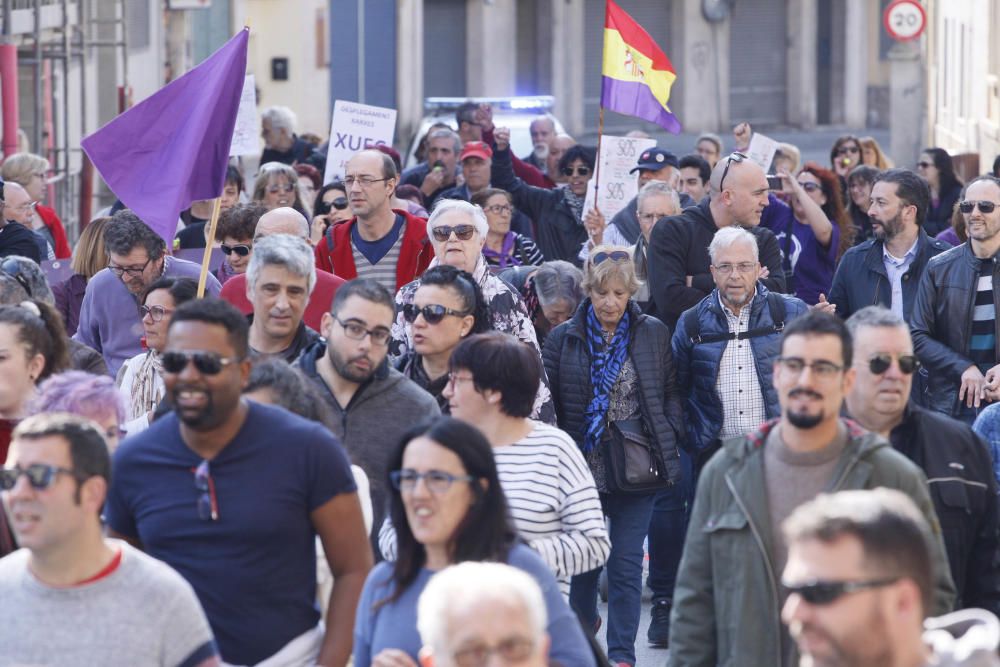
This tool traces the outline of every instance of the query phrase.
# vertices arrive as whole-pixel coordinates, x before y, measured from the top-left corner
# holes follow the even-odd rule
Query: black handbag
[[[640,418],[611,422],[606,427],[607,439],[606,452],[609,485],[614,491],[637,494],[653,492],[667,487],[669,483],[662,475],[662,468],[652,439]]]

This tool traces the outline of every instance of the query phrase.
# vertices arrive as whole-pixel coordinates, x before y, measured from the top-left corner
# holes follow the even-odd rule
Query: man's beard
[[[380,364],[376,364],[368,355],[359,355],[346,360],[331,345],[328,349],[328,358],[333,369],[336,373],[349,382],[360,384],[368,380],[375,372]],[[368,371],[360,371],[350,365],[355,361],[366,358],[372,363]]]
[[[549,153],[549,147],[547,143],[540,143],[534,145],[533,150],[533,154],[536,160],[544,164],[548,157]]]
[[[902,228],[902,224],[899,213],[891,219],[884,222],[878,221],[880,227],[873,231],[876,237],[877,238],[887,241],[891,240],[901,232]]]
[[[814,428],[824,421],[826,415],[821,409],[818,414],[798,413],[790,409],[786,411],[788,420],[794,427],[805,430]],[[800,388],[792,390],[789,394],[790,399],[800,395],[806,395],[818,399],[822,399],[822,396],[813,391],[807,389]]]

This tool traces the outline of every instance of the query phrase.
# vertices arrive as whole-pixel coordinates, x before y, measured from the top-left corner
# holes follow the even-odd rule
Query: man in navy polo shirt
[[[274,664],[345,665],[350,655],[355,607],[372,560],[350,464],[338,441],[323,427],[278,408],[242,401],[239,394],[250,373],[247,320],[231,305],[215,298],[185,303],[174,312],[162,358],[165,385],[175,411],[154,422],[148,430],[124,442],[114,456],[114,479],[105,514],[113,535],[123,537],[173,567],[191,583],[204,607],[225,663],[251,666],[271,657]],[[318,626],[320,615],[315,604],[316,582],[315,537],[318,533],[335,579],[325,631]]]

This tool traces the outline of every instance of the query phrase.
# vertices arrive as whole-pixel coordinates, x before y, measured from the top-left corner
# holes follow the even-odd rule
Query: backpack
[[[685,332],[693,345],[731,340],[741,340],[779,333],[784,329],[786,314],[786,305],[782,295],[775,292],[768,292],[766,296],[768,308],[773,324],[739,333],[731,332],[712,334],[702,337],[700,333],[700,321],[698,317],[688,317],[685,322]]]

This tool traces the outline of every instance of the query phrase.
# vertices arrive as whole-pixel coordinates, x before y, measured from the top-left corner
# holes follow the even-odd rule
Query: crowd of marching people
[[[597,151],[560,133],[547,115],[531,123],[532,154],[513,155],[508,128],[494,127],[490,106],[467,104],[456,115],[457,128],[433,127],[421,141],[417,165],[404,171],[398,151],[383,145],[355,153],[338,180],[322,182],[325,148],[296,134],[290,109],[263,111],[265,151],[256,174],[229,167],[216,225],[211,202],[194,202],[167,241],[120,201],[84,227],[72,250],[57,212],[42,203],[47,160],[24,152],[4,160],[0,238],[0,549],[0,664],[445,666],[512,665],[636,665],[636,641],[668,649],[670,665],[1000,665],[1000,338],[1000,170],[961,182],[946,151],[927,147],[913,169],[895,166],[871,137],[842,136],[831,147],[829,164],[802,162],[797,147],[782,143],[769,170],[747,156],[752,128],[739,124],[730,153],[716,135],[703,134],[687,156],[653,146],[636,158],[637,196],[612,217],[584,205]],[[71,261],[70,277],[52,282],[43,267],[54,258]],[[214,258],[208,275],[182,251],[202,248]],[[649,624],[639,627],[644,590],[653,598]]]

